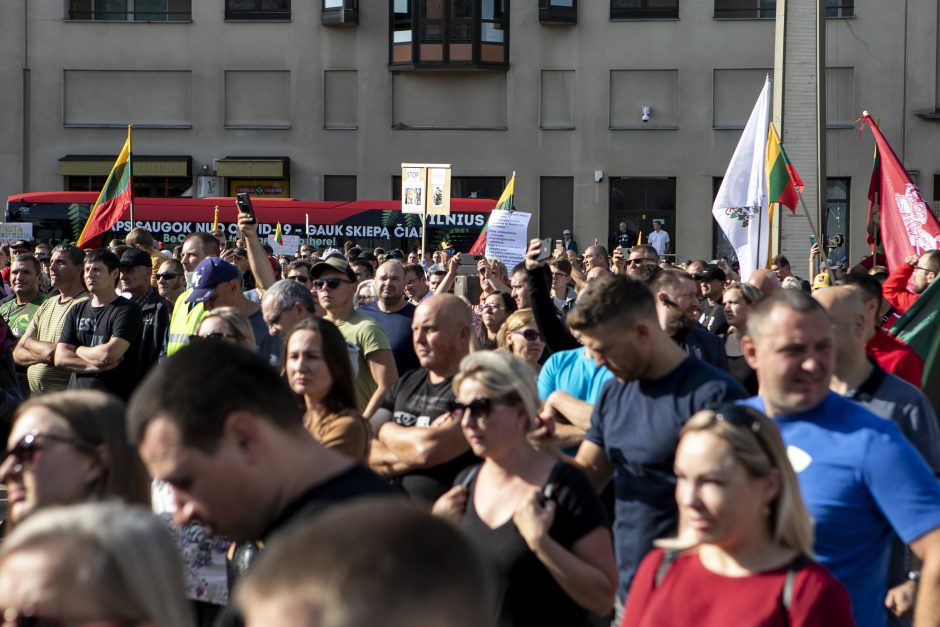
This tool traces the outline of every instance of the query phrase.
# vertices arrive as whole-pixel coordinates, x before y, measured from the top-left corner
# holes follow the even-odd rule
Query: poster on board
[[[422,166],[413,164],[402,164],[402,188],[401,192],[402,206],[402,213],[415,213],[419,214],[424,213],[426,198],[425,199],[426,181],[426,168]]]

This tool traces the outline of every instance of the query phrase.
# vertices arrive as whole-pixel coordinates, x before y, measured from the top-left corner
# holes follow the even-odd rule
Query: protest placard
[[[487,258],[498,257],[509,270],[523,260],[528,243],[527,226],[532,214],[523,212],[513,211],[494,210],[491,214],[487,234],[485,254]]]
[[[0,223],[0,244],[9,244],[18,240],[32,241],[33,235],[33,224],[29,222],[19,222],[17,223]]]

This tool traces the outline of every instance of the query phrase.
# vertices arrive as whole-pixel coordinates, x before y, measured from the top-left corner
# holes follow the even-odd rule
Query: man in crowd
[[[753,271],[747,279],[747,283],[761,292],[764,296],[768,296],[780,287],[780,280],[775,272],[762,268]]]
[[[564,251],[573,251],[574,253],[578,253],[578,246],[577,242],[573,240],[571,230],[567,229],[563,229],[562,234],[562,247]]]
[[[432,264],[428,270],[428,286],[430,293],[437,294],[440,285],[444,280],[447,274],[446,268],[441,264]]]
[[[789,277],[793,277],[800,282],[801,289],[808,293],[811,293],[811,285],[808,281],[792,273],[791,267],[788,258],[783,255],[776,255],[771,262],[771,271],[776,275],[780,282]]]
[[[528,288],[529,284],[526,272],[525,262],[521,262],[513,268],[510,278],[510,285],[511,295],[516,303],[518,309],[531,308],[531,300]]]
[[[14,336],[18,338],[23,336],[27,330],[32,319],[46,299],[46,295],[40,291],[41,264],[34,255],[27,253],[17,254],[11,264],[11,284],[14,295],[3,300],[0,306],[0,316],[6,321]]]
[[[218,534],[236,541],[268,540],[294,522],[309,519],[340,501],[387,492],[386,484],[367,469],[316,442],[304,428],[301,409],[285,380],[257,353],[230,342],[201,342],[182,348],[175,356],[157,366],[138,388],[128,407],[128,438],[135,444],[152,477],[169,483],[176,497],[176,520],[180,525],[196,519]]]
[[[914,624],[940,624],[940,485],[924,461],[893,423],[829,390],[834,362],[833,323],[819,303],[801,290],[780,290],[755,305],[749,314],[747,334],[742,339],[742,349],[749,365],[757,372],[761,395],[746,402],[776,420],[788,449],[789,458],[799,478],[803,498],[815,523],[815,552],[820,561],[848,588],[857,625],[884,627],[889,548],[893,530],[923,562]]]
[[[726,276],[723,270],[715,264],[709,264],[701,273],[692,275],[699,287],[700,295],[704,301],[699,321],[711,334],[722,335],[727,332],[729,326],[726,320],[722,301]]]
[[[884,296],[898,312],[902,314],[908,310],[930,283],[934,281],[940,272],[940,250],[932,250],[919,255],[913,255],[894,267],[882,286]],[[909,291],[907,288],[913,277],[913,291]]]
[[[370,466],[381,475],[395,479],[413,497],[429,505],[450,488],[457,474],[475,460],[458,422],[451,419],[448,413],[448,402],[454,400],[452,381],[461,360],[469,351],[470,327],[470,311],[460,299],[452,295],[436,295],[420,303],[415,313],[413,323],[414,345],[421,367],[404,375],[387,394],[372,419],[374,437],[370,454]]]
[[[424,268],[418,263],[410,263],[404,266],[405,282],[405,294],[411,304],[416,306],[425,298],[433,294],[429,289]]]
[[[139,373],[136,379],[141,380],[165,351],[172,305],[151,286],[151,256],[142,250],[135,248],[130,248],[123,253],[120,262],[120,286],[125,295],[141,309],[142,317],[142,330],[139,343],[138,362]]]
[[[594,245],[588,247],[585,251],[583,258],[583,270],[586,276],[592,268],[600,267],[609,270],[610,266],[610,259],[607,250],[598,245]]]
[[[641,266],[650,265],[654,265],[658,266],[659,260],[659,256],[655,249],[648,245],[639,245],[631,248],[625,263],[625,273],[633,278],[639,278],[636,273]]]
[[[356,378],[354,384],[358,408],[366,417],[370,417],[380,405],[386,394],[398,378],[395,362],[387,335],[379,324],[355,309],[353,303],[356,286],[356,275],[343,257],[331,257],[314,265],[310,271],[320,304],[326,312],[325,317],[336,325],[346,341],[359,349],[359,360]]]
[[[567,319],[572,329],[578,332],[597,363],[607,367],[618,380],[605,385],[595,406],[589,430],[574,459],[600,491],[613,476],[615,499],[614,537],[620,579],[618,610],[622,606],[636,569],[656,538],[667,537],[676,533],[677,513],[674,495],[675,481],[672,465],[681,425],[697,411],[746,396],[742,387],[725,373],[687,354],[660,328],[653,296],[644,284],[626,277],[612,276],[588,284]]]
[[[924,361],[908,346],[881,328],[879,323],[884,302],[880,285],[875,278],[867,274],[851,272],[838,282],[838,286],[843,286],[857,293],[863,302],[866,321],[866,352],[869,357],[875,360],[880,367],[919,388],[922,384]]]
[[[720,338],[710,333],[700,324],[687,315],[688,310],[695,306],[699,292],[690,275],[678,269],[668,268],[659,272],[649,285],[650,289],[654,295],[656,310],[661,329],[689,354],[724,371],[729,370],[724,344]]]
[[[188,297],[191,292],[191,285],[175,301],[171,318],[167,348],[167,355],[171,356],[178,350],[189,342],[190,337],[194,335],[205,312],[202,303],[189,301]],[[183,242],[180,260],[187,276],[187,284],[200,263],[207,258],[220,256],[220,248],[218,240],[209,234],[202,232],[196,232],[187,236]]]
[[[142,328],[142,314],[138,305],[117,294],[116,289],[119,273],[119,260],[111,251],[103,249],[87,251],[84,261],[84,278],[90,297],[76,304],[68,310],[56,348],[54,365],[72,372],[68,389],[100,389],[127,400],[138,380],[138,365],[139,345]]]
[[[126,245],[144,252],[152,259],[152,264],[150,282],[153,287],[158,287],[156,276],[159,270],[160,264],[167,259],[155,245],[155,241],[151,233],[146,229],[142,227],[133,228],[124,240]]]
[[[156,277],[158,293],[173,305],[175,304],[179,296],[186,290],[186,286],[184,270],[182,265],[178,260],[172,259],[167,259],[158,265],[158,271]]]
[[[374,278],[374,267],[370,260],[363,259],[357,259],[348,263],[354,273],[356,283],[360,283]]]
[[[615,249],[620,248],[627,250],[632,246],[636,244],[638,238],[637,234],[628,230],[627,221],[621,220],[618,225],[618,230],[613,233],[609,238],[608,243],[609,245],[608,250],[612,253]]]
[[[295,260],[288,265],[285,278],[299,282],[309,290],[311,287],[310,269],[311,267],[310,263],[304,260]]]
[[[379,266],[374,279],[377,298],[376,302],[360,306],[358,311],[373,319],[381,325],[388,338],[397,371],[400,376],[419,366],[412,342],[412,321],[416,307],[405,298],[405,276],[404,267],[398,259],[391,259]]]
[[[318,303],[309,289],[299,282],[285,279],[277,282],[265,292],[261,300],[261,312],[270,334],[283,339],[289,331],[301,321],[322,315],[318,308]]]
[[[250,322],[255,338],[255,344],[260,354],[272,365],[280,364],[280,344],[276,338],[268,333],[268,327],[261,312],[261,306],[247,299],[241,289],[241,275],[236,267],[218,257],[210,257],[200,262],[195,272],[192,289],[185,301],[193,303],[201,303],[207,312],[220,307],[232,307],[244,315]]]
[[[666,255],[670,250],[671,241],[668,233],[662,229],[662,220],[653,220],[653,230],[648,236],[648,242],[656,251],[659,256]]]
[[[50,264],[50,276],[52,287],[59,291],[45,301],[33,317],[26,331],[20,339],[13,353],[16,364],[27,369],[27,378],[30,391],[35,394],[67,389],[71,374],[68,370],[54,367],[56,344],[60,338],[68,309],[89,297],[82,282],[84,251],[76,246],[66,245],[53,248]]]

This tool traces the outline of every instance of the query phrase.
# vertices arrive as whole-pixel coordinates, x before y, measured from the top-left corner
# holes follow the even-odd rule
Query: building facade
[[[712,199],[762,84],[774,65],[774,0],[307,0],[9,0],[0,23],[0,196],[26,191],[98,189],[132,122],[138,195],[177,195],[214,187],[222,196],[241,191],[306,199],[344,200],[397,197],[401,162],[451,163],[454,195],[496,197],[513,171],[517,173],[515,207],[533,213],[531,233],[557,237],[568,227],[582,245],[606,237],[621,219],[648,234],[653,219],[662,219],[682,258],[709,258],[722,252],[710,213]],[[855,118],[868,109],[936,209],[940,195],[940,77],[937,1],[827,0],[827,207],[821,209],[827,236],[843,233],[847,243],[832,255],[863,256],[873,142],[867,132],[858,141]],[[800,215],[781,217],[781,245],[799,272],[807,249]]]

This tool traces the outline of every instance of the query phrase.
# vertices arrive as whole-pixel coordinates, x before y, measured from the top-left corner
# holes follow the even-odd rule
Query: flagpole
[[[130,206],[130,222],[131,230],[135,229],[134,210],[133,174],[133,161],[132,132],[133,124],[128,124],[128,156],[129,178]]]
[[[813,223],[800,190],[794,187],[798,197],[800,205],[811,229],[813,237],[819,246],[820,256],[823,255],[825,248],[824,244],[820,238],[817,228]],[[834,279],[831,267],[829,263],[827,263],[827,274],[830,281],[830,285],[834,285]]]

